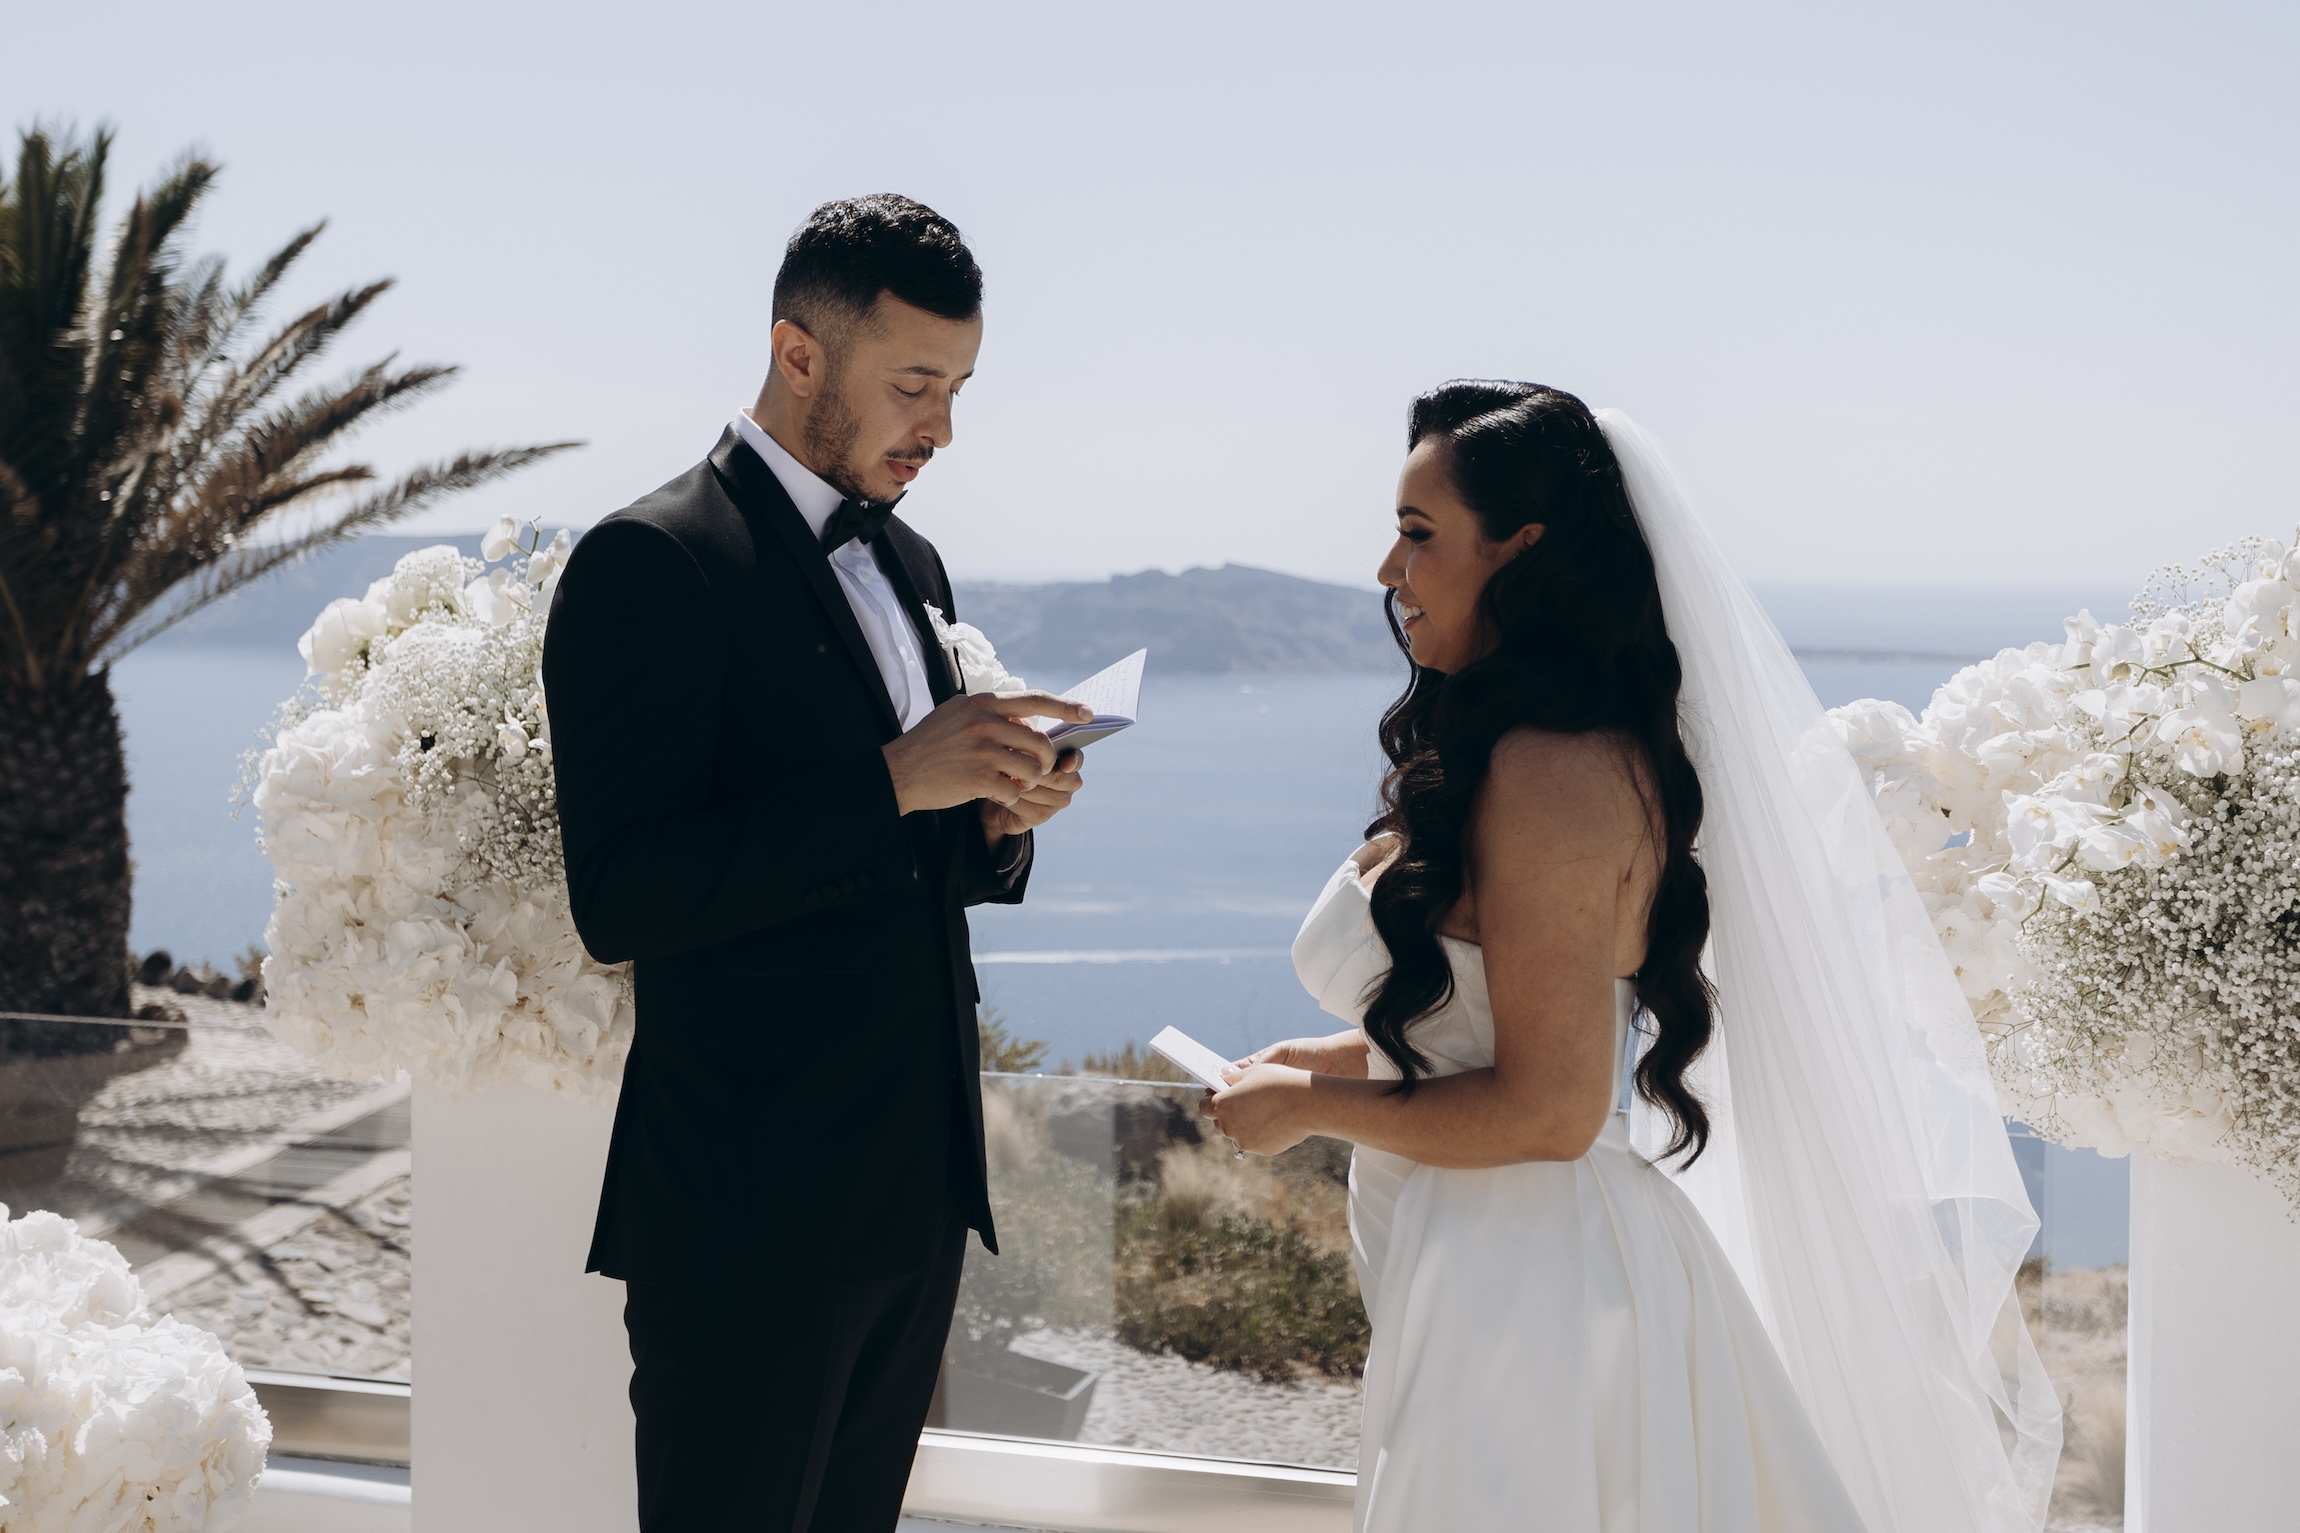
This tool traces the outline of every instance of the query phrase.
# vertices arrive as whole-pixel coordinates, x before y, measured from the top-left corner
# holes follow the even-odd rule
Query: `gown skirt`
[[[1861,1523],[1813,1428],[1764,1325],[1709,1227],[1669,1176],[1631,1147],[1627,1106],[1634,992],[1627,980],[1616,985],[1617,1106],[1598,1142],[1579,1160],[1475,1169],[1437,1168],[1361,1146],[1352,1159],[1349,1210],[1357,1275],[1373,1331],[1365,1374],[1356,1523],[1359,1533],[1859,1533]],[[1323,1007],[1358,1025],[1366,988],[1388,964],[1353,860],[1336,872],[1294,943],[1296,971]],[[1448,937],[1456,991],[1445,1008],[1414,1025],[1413,1039],[1440,1075],[1492,1064],[1492,1020],[1480,948]],[[1396,1076],[1379,1050],[1368,1050],[1372,1075]]]

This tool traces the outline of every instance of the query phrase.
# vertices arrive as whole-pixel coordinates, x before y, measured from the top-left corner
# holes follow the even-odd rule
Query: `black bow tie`
[[[827,556],[851,539],[867,545],[879,536],[893,512],[894,502],[878,503],[845,500],[826,522],[821,537],[822,547]]]

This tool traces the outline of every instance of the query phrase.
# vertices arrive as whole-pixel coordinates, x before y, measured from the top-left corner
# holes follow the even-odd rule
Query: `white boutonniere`
[[[1027,682],[1005,670],[988,638],[971,624],[950,622],[933,604],[924,604],[939,647],[963,690],[969,694],[1013,695],[1029,690]]]

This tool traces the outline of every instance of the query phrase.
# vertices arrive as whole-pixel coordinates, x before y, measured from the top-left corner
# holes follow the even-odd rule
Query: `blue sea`
[[[1294,1033],[1332,1029],[1295,980],[1286,952],[1304,911],[1371,817],[1381,763],[1373,724],[1401,684],[1399,674],[1152,677],[1145,682],[1140,725],[1089,752],[1086,794],[1044,832],[1027,903],[974,912],[974,945],[986,1001],[1016,1034],[1048,1042],[1050,1065],[1148,1038],[1170,1022],[1232,1055]],[[158,646],[132,656],[114,672],[131,771],[130,831],[136,871],[133,941],[139,953],[164,946],[181,962],[205,958],[221,966],[259,940],[271,899],[270,869],[256,849],[253,810],[235,818],[229,799],[242,756],[303,677],[294,651]],[[2078,1266],[2122,1259],[2124,1165],[2085,1154],[2030,1145],[2022,1154],[2052,1224],[2055,1261]],[[1825,705],[1873,695],[1920,708],[1957,661],[1808,661],[1807,672]]]

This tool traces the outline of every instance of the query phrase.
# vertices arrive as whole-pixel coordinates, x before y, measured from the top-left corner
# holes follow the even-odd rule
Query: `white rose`
[[[457,549],[448,545],[435,545],[404,554],[391,575],[371,585],[366,597],[383,604],[395,629],[413,623],[419,614],[439,607],[451,612],[460,611],[460,594],[467,577],[467,560]]]
[[[931,627],[940,646],[955,659],[965,691],[971,695],[1012,695],[1029,690],[1026,681],[1005,670],[987,636],[971,624],[949,622],[938,608],[931,604],[925,604]]]
[[[382,604],[363,598],[340,598],[328,604],[308,631],[298,639],[298,651],[307,663],[307,674],[334,675],[365,655],[370,644],[387,632],[388,614]]]

